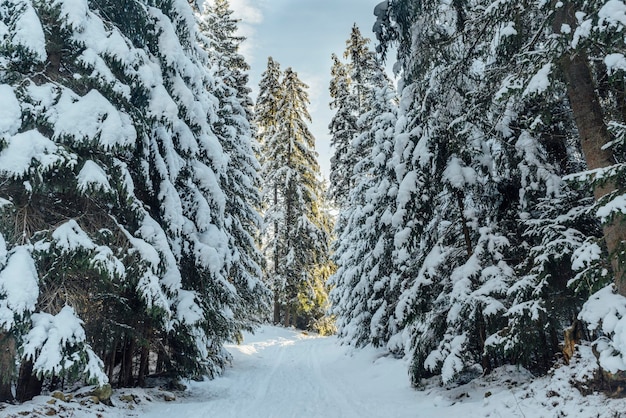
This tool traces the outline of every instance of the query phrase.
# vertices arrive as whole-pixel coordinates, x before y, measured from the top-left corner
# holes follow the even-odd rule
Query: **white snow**
[[[461,159],[457,157],[452,157],[448,163],[446,168],[443,173],[443,180],[446,180],[453,188],[462,189],[466,187],[466,185],[472,185],[476,183],[477,175],[475,171],[471,167],[467,167]]]
[[[198,305],[196,299],[196,293],[188,290],[181,290],[178,292],[177,309],[177,318],[181,323],[190,325],[198,323],[204,316],[202,309]]]
[[[14,249],[10,255],[5,267],[0,272],[0,329],[9,330],[14,326],[16,320],[34,310],[39,295],[38,278],[36,267],[28,248],[23,245]]]
[[[14,44],[22,46],[26,49],[33,53],[35,59],[41,62],[45,61],[47,57],[45,36],[43,28],[37,14],[30,1],[18,1],[21,5],[16,5],[17,10],[22,9],[22,13],[17,18],[11,31],[11,39]]]
[[[61,160],[61,157],[54,155],[58,147],[54,142],[44,136],[36,130],[32,130],[17,134],[9,138],[7,145],[0,153],[0,172],[14,177],[19,177],[25,174],[31,166],[32,160],[36,160],[40,164],[44,170],[48,169]]]
[[[103,168],[99,166],[96,162],[89,160],[84,164],[77,177],[79,191],[84,193],[91,188],[105,192],[107,192],[111,190],[107,175]]]
[[[523,93],[523,96],[534,94],[541,94],[550,86],[550,82],[549,77],[552,70],[552,64],[548,63],[543,66],[530,80],[526,88]]]
[[[623,70],[622,71],[626,70],[626,58],[623,54],[619,53],[613,53],[605,56],[604,61],[607,68],[607,72],[610,76],[615,71]]]
[[[0,209],[5,208],[3,207],[8,206],[12,205],[12,202],[6,199],[2,198],[0,198]]]
[[[612,197],[610,201],[598,208],[597,212],[597,216],[604,222],[612,215],[617,213],[626,214],[626,194],[616,196]]]
[[[514,22],[508,21],[510,22],[507,22],[506,26],[502,27],[499,34],[501,38],[503,38],[509,36],[517,35],[518,31],[515,29],[515,25]]]
[[[594,261],[600,259],[602,252],[602,250],[598,244],[594,242],[584,242],[581,246],[575,249],[571,257],[572,263],[572,270],[578,271],[590,265]]]
[[[368,347],[360,351],[340,345],[335,337],[308,335],[296,330],[265,326],[254,335],[246,333],[243,344],[226,346],[233,357],[231,367],[213,381],[185,382],[189,389],[181,393],[173,393],[160,389],[122,389],[115,391],[112,399],[114,407],[81,403],[81,397],[67,402],[50,402],[50,396],[39,396],[32,401],[21,405],[0,404],[0,413],[9,418],[17,418],[24,415],[45,415],[45,411],[53,411],[64,417],[84,418],[100,416],[110,418],[127,417],[158,418],[164,417],[275,418],[359,418],[520,417],[531,418],[564,416],[613,418],[626,408],[626,399],[610,399],[598,394],[583,396],[572,384],[593,375],[596,361],[589,346],[581,346],[570,367],[560,366],[548,377],[534,378],[528,372],[513,366],[503,367],[461,386],[442,386],[438,378],[424,381],[422,391],[411,388],[406,371],[409,363],[394,358],[381,350]],[[177,397],[169,403],[164,400],[165,395]],[[456,340],[450,347],[459,347]]]
[[[599,361],[601,366],[606,370],[612,373],[622,370],[626,370],[626,348],[626,298],[616,293],[613,285],[609,285],[592,295],[583,306],[579,316],[587,325],[590,330],[602,329],[600,330],[611,339],[604,337],[596,342],[596,350],[600,353]]]
[[[0,266],[2,267],[6,264],[8,252],[6,246],[6,242],[3,235],[0,232]]]
[[[577,19],[578,23],[575,31],[573,36],[571,44],[572,48],[576,48],[581,40],[589,37],[593,28],[592,19],[585,19],[586,14],[582,12],[576,12],[575,15]]]
[[[398,210],[398,215],[395,215],[393,221],[394,226],[400,225],[405,212],[405,207],[411,200],[417,189],[418,185],[417,173],[414,171],[409,171],[402,180],[399,186],[396,198],[396,203]]]
[[[523,87],[523,80],[520,79],[511,75],[507,75],[501,83],[500,89],[496,92],[494,96],[494,100],[499,101],[501,100],[512,91],[518,90]]]
[[[21,125],[21,108],[12,88],[8,85],[0,85],[0,97],[2,101],[2,106],[0,106],[0,136],[7,134],[11,135],[17,132]]]
[[[51,3],[55,6],[60,7],[61,13],[61,17],[65,18],[66,22],[76,30],[80,32],[85,26],[88,20],[88,14],[89,8],[87,0],[55,0]]]
[[[113,73],[102,58],[98,55],[96,51],[90,48],[86,48],[76,60],[79,61],[85,65],[93,69],[91,74],[88,76],[91,78],[97,79],[103,84],[108,84],[112,86],[112,90],[129,100],[131,99],[131,88],[127,85],[123,84]]]
[[[126,273],[126,268],[120,259],[114,256],[113,252],[110,247],[102,245],[96,247],[94,255],[91,260],[91,264],[96,267],[100,271],[106,273],[111,276],[120,277],[124,277]]]
[[[69,90],[64,90],[57,105],[50,113],[50,118],[54,125],[54,138],[73,137],[76,142],[88,142],[97,141],[104,150],[108,150],[114,147],[134,145],[137,135],[131,119],[127,114],[120,112],[100,93],[96,90],[92,90],[82,97],[77,96]]]
[[[178,112],[178,107],[163,85],[159,85],[151,90],[150,106],[151,116],[157,118],[162,118],[172,120],[177,118]]]
[[[606,23],[611,26],[617,26],[619,25],[626,26],[626,5],[623,1],[619,0],[609,0],[602,6],[598,13],[599,21],[599,27]]]

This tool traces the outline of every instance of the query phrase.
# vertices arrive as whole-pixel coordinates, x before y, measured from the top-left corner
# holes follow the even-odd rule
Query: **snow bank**
[[[611,418],[620,415],[626,408],[626,399],[610,399],[598,394],[583,395],[578,391],[597,369],[591,347],[581,345],[569,366],[561,366],[545,377],[537,378],[522,368],[507,365],[460,386],[442,386],[439,378],[427,379],[422,390],[411,389],[406,373],[408,365],[405,360],[395,358],[382,350],[368,347],[358,351],[339,344],[336,337],[322,338],[312,334],[306,335],[294,329],[263,326],[255,334],[245,333],[243,343],[226,346],[232,355],[232,364],[222,376],[210,381],[185,381],[188,389],[180,393],[166,392],[160,389],[120,389],[113,392],[113,408],[81,401],[80,394],[64,403],[44,395],[22,405],[6,405],[0,412],[9,417],[44,415],[60,411],[78,418],[100,416],[116,418],[131,416],[158,418],[165,416],[198,417],[202,416],[237,417],[377,418],[381,417],[416,418],[462,417],[466,418],[503,417],[521,417],[532,418],[561,416]]]

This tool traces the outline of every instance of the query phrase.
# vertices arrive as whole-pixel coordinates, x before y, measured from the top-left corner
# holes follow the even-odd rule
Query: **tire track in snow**
[[[262,382],[254,382],[254,385],[258,387],[255,393],[253,401],[255,403],[251,406],[251,410],[257,410],[257,405],[261,402],[265,402],[268,393],[271,387],[273,387],[273,381],[277,372],[282,365],[285,354],[285,349],[287,342],[278,340],[278,344],[273,344],[268,347],[274,348],[267,354],[268,346],[261,352],[265,355],[263,357],[271,356],[273,358],[270,370],[264,378]],[[276,354],[272,353],[277,349],[278,353]]]
[[[344,389],[347,387],[346,382],[339,374],[333,372],[332,377],[327,373],[333,371],[332,364],[322,364],[322,359],[327,359],[332,358],[320,352],[320,347],[325,347],[320,344],[320,340],[310,342],[309,354],[307,357],[310,368],[316,377],[319,386],[325,395],[326,403],[330,399],[336,406],[336,410],[340,411],[339,416],[347,418],[361,418],[368,416],[364,411],[363,405],[354,400],[354,393],[349,393]]]
[[[227,347],[233,355],[233,366],[215,380],[192,385],[184,397],[174,403],[161,405],[157,408],[145,408],[145,418],[161,418],[166,415],[183,417],[208,418],[379,418],[381,410],[389,417],[416,417],[400,405],[395,405],[394,398],[385,386],[380,388],[368,381],[377,377],[370,368],[369,362],[347,356],[345,347],[340,347],[334,339],[304,335],[297,331],[274,327],[267,327],[257,334],[249,336],[249,341],[237,346],[233,345]]]
[[[243,416],[328,418],[327,411],[329,407],[343,418],[362,417],[342,396],[337,394],[336,382],[324,377],[323,368],[323,362],[320,357],[319,344],[322,340],[318,338],[306,336],[293,332],[293,339],[282,341],[277,344],[267,345],[259,353],[263,358],[272,357],[271,369],[262,380],[255,383],[259,386],[250,405],[246,408],[247,412]],[[267,408],[271,404],[271,411]]]

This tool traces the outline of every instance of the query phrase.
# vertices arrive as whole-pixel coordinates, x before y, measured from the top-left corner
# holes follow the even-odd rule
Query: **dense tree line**
[[[9,0],[0,2],[0,308],[0,402],[12,398],[12,385],[19,401],[37,395],[44,384],[51,388],[78,380],[123,386],[144,385],[147,375],[157,373],[173,378],[218,374],[230,358],[222,343],[234,340],[264,318],[271,292],[262,280],[262,256],[256,244],[261,221],[258,169],[245,59],[236,51],[243,39],[235,35],[237,25],[225,0],[199,7],[186,1],[67,1]]]
[[[398,98],[383,84],[374,89],[376,107],[369,116],[357,106],[356,78],[335,58],[331,91],[337,111],[331,128],[336,148],[332,173],[351,185],[341,201],[335,259],[338,266],[331,295],[340,335],[351,344],[381,346],[412,360],[410,373],[415,386],[426,376],[440,375],[445,383],[462,379],[504,364],[520,364],[536,372],[546,372],[560,355],[565,327],[572,326],[595,344],[601,366],[611,372],[624,369],[621,319],[626,306],[624,279],[626,223],[624,116],[624,3],[615,0],[592,2],[462,2],[390,0],[377,5],[375,29],[381,56],[395,46],[400,79]],[[357,152],[363,155],[342,168],[336,163]],[[336,106],[341,99],[350,105]]]
[[[326,280],[333,270],[328,255],[331,221],[324,199],[308,110],[307,87],[290,68],[283,73],[271,59],[256,107],[250,96],[246,61],[238,51],[244,38],[237,35],[237,22],[227,0],[207,2],[167,1],[66,1],[8,0],[0,3],[0,236],[0,400],[28,400],[45,388],[52,389],[82,381],[99,385],[132,386],[145,384],[150,374],[170,378],[212,376],[221,371],[230,358],[222,344],[241,340],[241,333],[268,319],[273,291],[275,322],[323,331],[333,330],[325,317],[328,303]]]

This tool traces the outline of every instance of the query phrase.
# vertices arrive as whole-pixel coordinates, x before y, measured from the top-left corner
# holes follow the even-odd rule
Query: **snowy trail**
[[[372,350],[369,356],[350,356],[350,349],[338,345],[336,339],[305,335],[301,332],[272,327],[264,327],[255,335],[249,335],[241,346],[232,345],[227,347],[233,355],[233,367],[228,369],[223,376],[211,382],[193,383],[187,396],[171,403],[146,406],[142,417],[269,417],[284,418],[289,417],[360,418],[388,416],[393,417],[416,417],[419,394],[409,387],[404,364],[396,360],[376,359],[376,352]],[[403,377],[394,382],[379,373],[385,372],[397,376],[399,367]],[[372,367],[373,362],[380,367]]]
[[[557,368],[552,377],[534,378],[529,373],[514,366],[504,366],[495,370],[489,375],[456,387],[442,387],[437,379],[430,379],[422,391],[410,387],[407,372],[408,364],[404,361],[384,356],[382,351],[370,348],[355,350],[338,344],[337,339],[305,335],[295,330],[266,326],[254,335],[246,335],[244,344],[227,346],[233,357],[233,365],[221,376],[212,381],[189,382],[187,391],[175,393],[177,400],[168,403],[161,389],[119,389],[113,396],[114,408],[99,404],[83,403],[80,397],[62,403],[47,395],[36,397],[32,402],[16,405],[0,405],[0,417],[13,418],[51,416],[62,418],[352,418],[433,418],[452,417],[475,418],[526,418],[549,417],[612,418],[624,415],[626,400],[608,399],[602,395],[583,396],[568,382],[580,369]],[[587,356],[594,356],[588,346]]]
[[[605,397],[598,396],[583,397],[566,382],[570,378],[565,374],[559,378],[533,380],[530,374],[513,366],[505,366],[487,376],[458,387],[448,388],[432,383],[423,391],[411,389],[407,373],[408,364],[401,360],[385,357],[381,351],[370,348],[355,350],[338,344],[337,339],[305,335],[298,331],[266,326],[254,335],[247,335],[243,344],[226,346],[233,355],[233,365],[220,378],[202,383],[191,382],[188,390],[174,402],[155,401],[143,403],[128,416],[154,418],[396,418],[439,418],[444,417],[485,418],[520,417],[524,418],[569,416],[582,417],[613,417],[622,415],[626,402],[614,402],[609,406]]]

